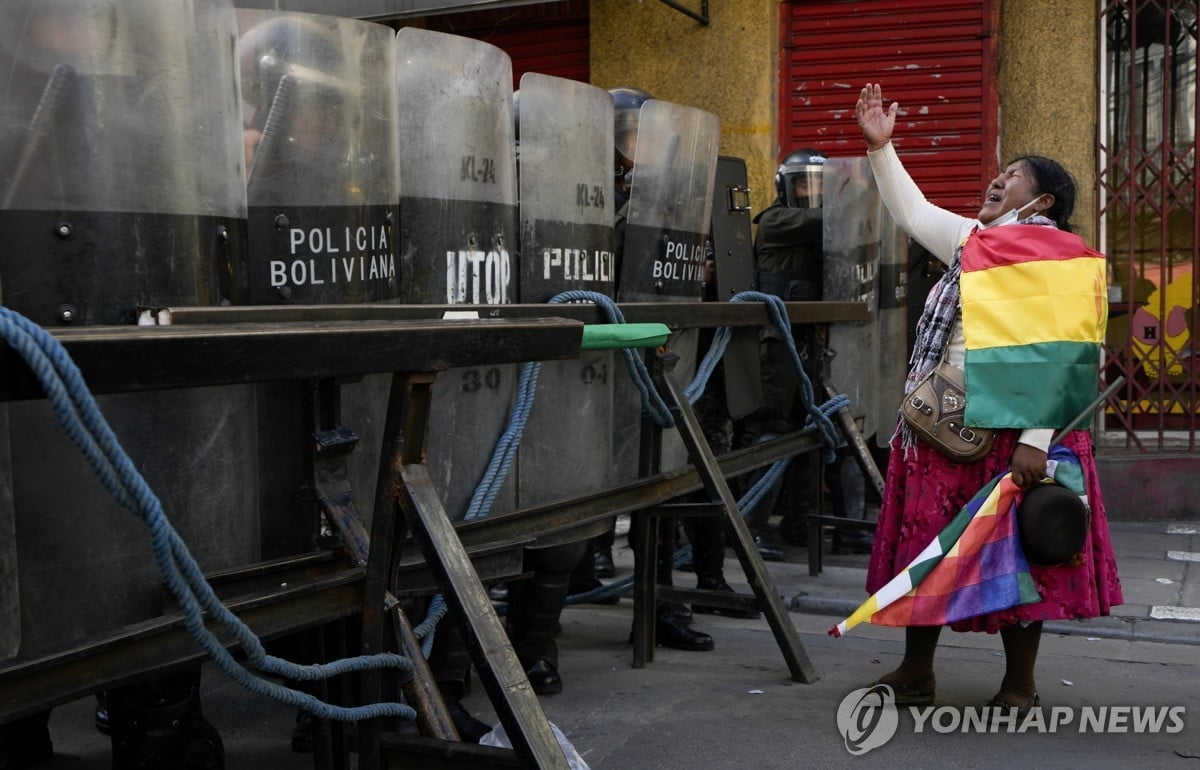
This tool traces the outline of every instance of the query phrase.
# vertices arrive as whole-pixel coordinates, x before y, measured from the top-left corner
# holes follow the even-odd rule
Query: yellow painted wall
[[[710,111],[719,116],[722,129],[721,154],[744,158],[747,164],[753,211],[760,211],[774,199],[773,176],[776,164],[777,58],[779,43],[779,0],[710,0],[710,23],[707,27],[657,0],[592,0],[590,7],[590,55],[591,83],[606,89],[626,85],[645,89],[657,98]],[[699,12],[700,0],[678,0],[682,5]]]
[[[1000,108],[1000,163],[1022,154],[1040,154],[1061,162],[1075,177],[1079,193],[1072,222],[1087,242],[1095,244],[1098,89],[1098,22],[1096,2],[1049,3],[1045,0],[1003,0],[1000,7],[1000,69],[998,81]]]

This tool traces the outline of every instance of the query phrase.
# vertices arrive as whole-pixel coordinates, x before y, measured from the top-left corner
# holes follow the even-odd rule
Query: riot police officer
[[[784,156],[775,174],[776,201],[753,219],[758,225],[755,241],[756,278],[760,289],[788,301],[821,300],[824,278],[822,170],[826,160],[825,154],[815,149],[797,149]],[[764,327],[759,338],[764,400],[749,429],[753,439],[762,440],[772,435],[797,429],[806,417],[798,410],[799,378],[782,334],[775,327]],[[816,512],[821,474],[821,457],[815,452],[794,459],[784,483],[788,490],[779,527],[780,537],[795,545],[805,545],[807,537],[807,515]],[[846,451],[841,451],[827,470],[835,514],[863,517],[864,484],[861,472]],[[815,383],[821,378],[826,352],[823,338],[811,327],[795,327],[792,333],[807,374]],[[751,529],[761,532],[780,495],[777,487],[750,515]],[[861,543],[851,543],[855,538],[839,533],[839,539],[847,541],[836,547],[857,550]]]
[[[611,90],[614,103],[614,145],[615,193],[619,206],[614,226],[619,299],[636,301],[653,296],[659,287],[650,288],[625,257],[632,240],[627,229],[633,204],[635,178],[650,181],[641,189],[654,190],[654,184],[662,174],[662,168],[638,169],[639,134],[644,130],[642,123],[643,108],[654,98],[647,92],[638,88],[620,87]],[[716,647],[712,637],[691,627],[692,614],[685,604],[659,601],[655,609],[655,640],[662,646],[681,650],[706,651]],[[658,545],[656,556],[656,578],[661,585],[672,585],[673,558],[677,545],[677,532],[675,520],[665,518],[659,520]],[[718,546],[705,551],[723,558],[723,547]],[[652,162],[668,165],[672,159],[657,157]],[[643,225],[641,236],[648,229]],[[706,222],[700,238],[708,227]],[[695,281],[697,289],[702,281]]]
[[[820,300],[823,270],[821,188],[821,171],[827,157],[818,150],[800,149],[785,155],[775,173],[776,200],[753,219],[758,226],[755,238],[756,277],[759,289],[787,301]],[[760,331],[760,352],[762,371],[762,404],[747,429],[750,441],[758,441],[796,429],[804,417],[796,408],[800,380],[782,333],[769,324]],[[810,453],[797,457],[789,468],[790,487],[799,497],[784,510],[779,532],[785,541],[802,546],[806,540],[806,515],[815,511],[820,477],[819,454]],[[808,374],[815,379],[820,367],[818,337],[811,328],[795,327],[794,338]],[[749,515],[749,525],[756,535],[764,529],[781,492],[778,486]]]

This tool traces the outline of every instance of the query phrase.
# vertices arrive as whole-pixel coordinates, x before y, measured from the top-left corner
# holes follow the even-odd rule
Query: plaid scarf
[[[924,378],[930,374],[943,358],[960,309],[961,254],[967,241],[979,228],[974,228],[956,247],[949,268],[932,288],[929,293],[915,331],[916,338],[904,389],[905,396],[912,392]],[[902,446],[906,451],[915,446],[916,438],[901,416],[895,434],[902,438]],[[1018,223],[1057,227],[1056,222],[1039,214],[1034,214]]]

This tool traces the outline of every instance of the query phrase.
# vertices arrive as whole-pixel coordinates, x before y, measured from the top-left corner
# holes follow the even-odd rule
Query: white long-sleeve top
[[[881,196],[891,215],[900,227],[945,264],[949,265],[958,246],[980,222],[939,207],[928,201],[902,165],[891,142],[881,148],[867,153]],[[946,358],[951,365],[962,368],[965,360],[965,341],[960,309],[951,332]],[[1023,430],[1018,441],[1045,451],[1048,449],[1054,430],[1037,428]]]

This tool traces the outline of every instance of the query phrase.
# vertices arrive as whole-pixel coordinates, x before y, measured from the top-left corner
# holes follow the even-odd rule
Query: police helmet
[[[775,180],[778,202],[784,206],[796,208],[817,208],[822,205],[821,182],[822,169],[828,156],[818,150],[808,149],[799,149],[787,154],[781,161],[775,176]]]
[[[253,122],[262,124],[267,109],[273,101],[284,77],[320,94],[323,102],[336,104],[347,92],[357,90],[361,87],[346,75],[347,62],[343,52],[336,21],[309,14],[268,14],[267,18],[242,32],[238,45],[244,99],[253,113]]]

